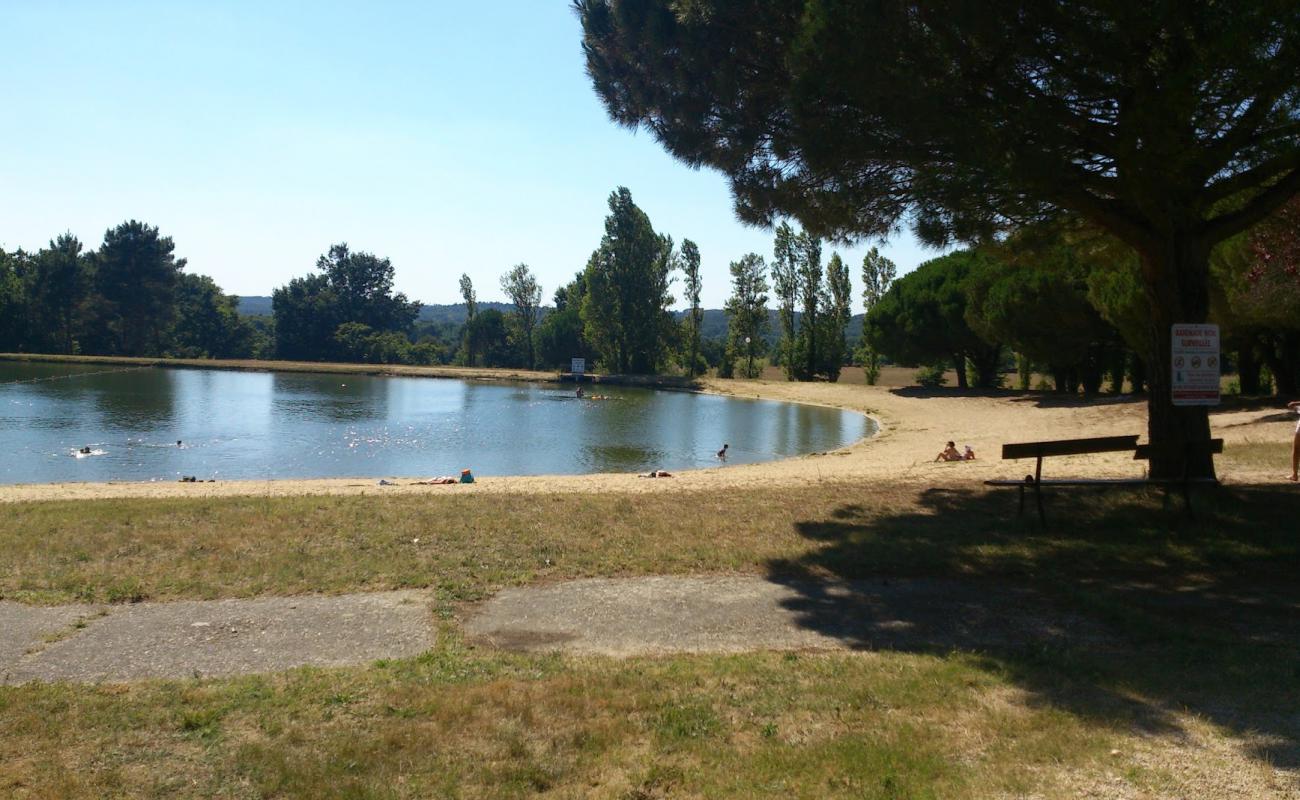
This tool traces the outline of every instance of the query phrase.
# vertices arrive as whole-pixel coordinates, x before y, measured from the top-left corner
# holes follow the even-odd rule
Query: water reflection
[[[548,385],[473,383],[415,378],[178,370],[146,370],[111,374],[77,374],[60,380],[0,385],[0,448],[12,457],[0,461],[0,482],[75,480],[174,480],[183,474],[202,478],[351,477],[451,475],[468,466],[478,475],[668,471],[718,464],[713,453],[725,442],[731,445],[728,463],[736,464],[835,448],[869,433],[870,426],[861,416],[828,409],[673,392],[593,386],[590,394],[610,396],[609,400],[577,399],[570,390]],[[57,369],[0,363],[0,378],[57,377]],[[104,456],[73,459],[75,449],[88,444],[103,448]]]

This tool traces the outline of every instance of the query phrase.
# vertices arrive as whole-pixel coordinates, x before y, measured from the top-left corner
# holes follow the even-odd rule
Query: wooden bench
[[[1223,440],[1219,439],[1201,442],[1154,445],[1137,445],[1138,435],[1126,435],[1023,443],[1003,444],[1002,459],[1007,460],[1036,458],[1035,474],[1025,476],[1024,480],[987,480],[986,485],[998,487],[1016,486],[1019,491],[1019,516],[1024,514],[1025,488],[1033,488],[1040,521],[1046,523],[1041,490],[1042,486],[1118,487],[1159,485],[1166,487],[1166,502],[1169,486],[1182,485],[1187,510],[1191,514],[1190,485],[1194,483],[1218,484],[1213,478],[1191,478],[1186,469],[1192,457],[1205,452],[1222,453]],[[1134,452],[1134,460],[1149,460],[1153,455],[1180,451],[1184,454],[1184,471],[1180,478],[1169,479],[1129,478],[1095,479],[1073,478],[1043,480],[1042,475],[1042,464],[1045,457],[1116,452]]]

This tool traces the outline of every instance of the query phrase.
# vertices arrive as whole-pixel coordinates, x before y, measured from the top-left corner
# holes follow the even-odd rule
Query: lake
[[[451,379],[45,364],[0,361],[0,483],[166,480],[189,474],[202,480],[455,475],[468,466],[479,476],[668,471],[719,465],[714,452],[729,442],[728,465],[757,462],[838,448],[874,433],[874,422],[859,414],[827,408],[672,391],[587,385],[587,393],[609,395],[609,400],[578,399],[568,384],[484,383]]]

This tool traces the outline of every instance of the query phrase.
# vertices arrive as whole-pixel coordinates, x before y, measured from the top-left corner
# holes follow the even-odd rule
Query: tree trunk
[[[1146,392],[1147,382],[1147,372],[1146,359],[1141,353],[1131,352],[1128,369],[1129,382],[1133,394],[1142,394]]]
[[[1154,453],[1150,463],[1150,478],[1173,479],[1184,477],[1215,478],[1213,458],[1207,449],[1188,458],[1180,444],[1206,442],[1211,438],[1206,406],[1174,406],[1172,400],[1172,325],[1205,323],[1209,309],[1209,246],[1190,233],[1190,228],[1170,234],[1151,250],[1141,253],[1145,288],[1150,305],[1150,322],[1147,333],[1148,373],[1148,433],[1151,444],[1171,446]]]
[[[1126,349],[1117,346],[1110,352],[1110,385],[1108,391],[1112,394],[1122,394],[1125,376],[1127,369],[1128,354]]]
[[[1292,333],[1275,333],[1266,338],[1266,343],[1260,352],[1272,375],[1276,397],[1281,398],[1294,397],[1297,393],[1297,358],[1300,358],[1300,335]]]
[[[952,359],[957,378],[957,384],[959,389],[968,389],[968,384],[966,370],[965,355],[953,354]]]
[[[1260,394],[1260,363],[1255,354],[1253,342],[1247,341],[1238,349],[1238,375],[1241,394],[1245,396],[1256,396]]]

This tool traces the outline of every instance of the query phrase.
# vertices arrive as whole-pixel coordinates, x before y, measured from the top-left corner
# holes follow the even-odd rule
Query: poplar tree
[[[787,380],[794,380],[797,375],[796,355],[795,307],[800,286],[796,242],[797,238],[792,228],[783,221],[775,230],[774,257],[771,270],[773,288],[778,302],[778,316],[781,327],[781,336],[778,346]]]
[[[526,264],[520,263],[500,277],[501,287],[514,305],[514,310],[510,318],[523,345],[527,360],[526,367],[531,369],[536,365],[535,348],[533,336],[540,312],[542,289],[535,276]]]
[[[862,298],[864,306],[863,331],[860,348],[860,362],[864,370],[865,381],[869,385],[875,385],[879,377],[880,369],[879,355],[871,344],[866,334],[867,321],[866,317],[885,294],[896,276],[896,265],[892,261],[880,254],[876,247],[872,247],[864,257],[861,269],[863,284]]]
[[[729,269],[732,280],[733,291],[725,306],[728,322],[728,349],[731,354],[743,354],[746,360],[745,378],[758,377],[753,361],[764,345],[763,335],[768,324],[768,284],[766,278],[766,264],[761,256],[751,253],[730,264]]]
[[[681,246],[681,264],[684,275],[684,285],[687,301],[690,305],[686,322],[687,375],[693,379],[697,373],[696,368],[699,350],[703,312],[700,302],[702,283],[700,271],[701,261],[697,246],[691,239],[684,239]]]

